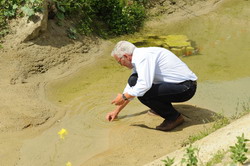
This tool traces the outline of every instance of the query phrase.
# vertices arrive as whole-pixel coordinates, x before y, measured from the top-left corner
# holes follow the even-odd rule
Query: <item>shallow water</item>
[[[250,58],[250,27],[249,29],[250,23],[250,1],[245,1],[230,1],[224,5],[222,10],[217,10],[206,15],[194,17],[194,18],[167,26],[159,26],[155,29],[151,29],[151,33],[160,35],[173,34],[183,34],[187,35],[189,39],[195,42],[196,47],[200,48],[201,55],[194,56],[183,59],[195,72],[199,77],[200,82],[207,80],[219,80],[217,81],[230,80],[250,76],[250,64],[249,66]]]
[[[210,112],[223,112],[227,115],[232,115],[237,111],[243,111],[243,104],[247,108],[250,101],[250,91],[248,87],[250,82],[250,49],[249,45],[250,41],[249,18],[250,14],[249,1],[240,1],[242,2],[236,1],[230,1],[224,5],[223,9],[201,16],[190,19],[171,25],[158,26],[149,33],[157,35],[180,34],[187,35],[196,45],[200,50],[200,55],[180,58],[199,76],[198,90],[196,96],[187,103],[198,106],[196,107],[182,105],[180,109],[183,113],[188,115],[187,122],[183,127],[169,133],[154,131],[156,130],[149,130],[159,124],[162,120],[157,117],[149,117],[146,113],[147,108],[135,100],[120,114],[119,120],[109,123],[105,121],[105,114],[115,108],[110,103],[117,93],[122,91],[129,75],[130,71],[120,66],[110,57],[110,52],[112,48],[107,48],[104,53],[97,61],[88,65],[74,74],[50,83],[46,88],[49,100],[57,104],[61,107],[66,110],[66,116],[49,129],[36,138],[26,141],[20,153],[22,157],[18,165],[65,165],[66,161],[71,161],[73,165],[141,165],[153,160],[171,151],[180,147],[180,143],[196,132],[202,129],[206,122],[202,122],[196,119],[203,116],[203,121],[207,119]],[[59,140],[57,133],[61,128],[66,128],[69,133],[64,140]],[[201,111],[194,113],[187,113],[195,110]],[[196,118],[189,115],[198,115]],[[34,153],[29,154],[30,150]]]
[[[179,57],[196,73],[200,85],[198,89],[198,95],[204,95],[192,100],[193,103],[196,104],[208,102],[209,107],[213,97],[221,94],[225,97],[232,96],[229,100],[225,100],[221,106],[215,104],[211,109],[217,112],[224,111],[226,115],[232,115],[236,108],[235,103],[239,105],[250,100],[248,94],[249,91],[246,85],[249,81],[250,73],[250,7],[250,1],[241,1],[241,3],[232,0],[224,4],[223,8],[202,16],[197,16],[191,19],[187,19],[172,25],[164,25],[153,28],[147,29],[140,34],[137,34],[134,38],[140,37],[144,34],[150,33],[159,36],[173,34],[183,34],[188,36],[188,37],[200,51],[200,54],[187,57]],[[116,64],[109,55],[111,51],[107,51],[99,61],[84,68],[84,69],[65,81],[64,80],[51,84],[52,89],[49,92],[54,95],[49,95],[53,101],[60,101],[65,104],[82,95],[82,93],[91,93],[92,89],[89,91],[89,86],[93,87],[98,79],[98,88],[93,91],[97,93],[105,88],[105,96],[108,92],[111,100],[115,95],[110,95],[114,92],[121,92],[123,89],[130,72]],[[227,111],[230,106],[233,110],[225,112],[224,105]],[[220,97],[219,101],[223,101],[223,97]],[[207,93],[212,94],[211,96],[206,96]],[[214,90],[219,88],[220,92]],[[235,86],[230,87],[231,83]],[[231,101],[234,101],[233,106]],[[204,103],[202,106],[206,106]]]

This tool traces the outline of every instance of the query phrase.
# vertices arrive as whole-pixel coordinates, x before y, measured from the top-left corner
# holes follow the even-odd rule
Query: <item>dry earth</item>
[[[103,50],[111,47],[113,43],[99,39],[95,37],[81,37],[77,40],[72,40],[67,37],[65,30],[66,27],[58,27],[52,19],[47,22],[47,29],[35,39],[23,42],[19,40],[18,34],[26,29],[21,29],[19,21],[13,23],[13,32],[4,39],[3,47],[0,51],[0,73],[1,77],[0,86],[0,150],[0,165],[9,166],[15,165],[20,160],[19,151],[24,140],[35,137],[55,124],[58,119],[62,118],[65,114],[65,109],[55,105],[48,100],[44,92],[44,88],[48,82],[63,77],[67,76],[75,72],[80,68],[93,61],[98,57],[102,55]],[[164,15],[160,17],[165,17],[165,21],[177,21],[183,18],[185,13],[182,9],[188,10],[197,11],[196,15],[203,14],[215,9],[222,1],[217,0],[209,1],[200,1],[196,0],[190,1],[177,1],[175,2],[163,0],[159,0],[152,3],[151,16]],[[146,25],[149,29],[152,24],[157,24],[158,18],[148,22]],[[193,13],[186,17],[192,17]]]
[[[0,130],[1,150],[0,154],[1,158],[0,165],[13,166],[18,160],[19,149],[25,139],[30,138],[40,133],[48,128],[56,122],[60,118],[64,116],[65,111],[47,100],[44,92],[44,88],[47,83],[52,80],[67,75],[74,72],[86,63],[90,63],[95,58],[102,55],[100,50],[110,44],[94,37],[83,37],[76,41],[70,40],[67,36],[64,27],[59,27],[51,20],[48,21],[48,30],[37,38],[30,41],[20,43],[19,37],[14,27],[13,34],[6,36],[3,47],[0,51],[0,55],[1,59],[0,64],[0,72],[1,78],[0,87],[0,99],[1,103],[0,108]],[[21,31],[24,29],[19,29],[17,30]]]

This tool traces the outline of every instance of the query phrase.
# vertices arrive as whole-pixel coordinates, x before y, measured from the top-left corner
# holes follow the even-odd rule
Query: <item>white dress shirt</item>
[[[168,50],[163,48],[157,47],[146,47],[142,48],[135,48],[132,57],[132,64],[133,66],[132,73],[138,73],[138,78],[137,82],[135,86],[131,87],[127,84],[125,88],[123,93],[127,93],[133,96],[143,96],[152,86],[152,84],[159,84],[163,82],[174,83],[179,83],[183,82],[187,80],[191,80],[193,81],[197,80],[197,76],[189,69],[187,65],[183,62],[174,54]]]

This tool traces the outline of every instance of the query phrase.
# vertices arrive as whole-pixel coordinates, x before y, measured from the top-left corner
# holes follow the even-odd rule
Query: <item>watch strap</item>
[[[128,99],[123,92],[122,97],[125,101],[128,100]]]

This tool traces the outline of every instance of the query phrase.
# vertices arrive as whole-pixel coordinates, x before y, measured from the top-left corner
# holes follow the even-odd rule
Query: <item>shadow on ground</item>
[[[216,114],[216,113],[210,110],[203,108],[191,105],[183,104],[179,104],[174,106],[184,117],[185,122],[180,126],[173,130],[174,131],[178,131],[182,130],[187,127],[197,125],[209,123],[213,122],[215,118]],[[138,116],[145,114],[148,114],[146,113],[150,110],[147,110],[137,113],[123,116],[118,119],[121,119]],[[142,127],[142,128],[153,129],[155,130],[155,128],[147,126],[147,124],[141,124],[135,123],[137,124],[131,124],[131,126]],[[150,115],[153,116],[157,116],[155,115]]]

